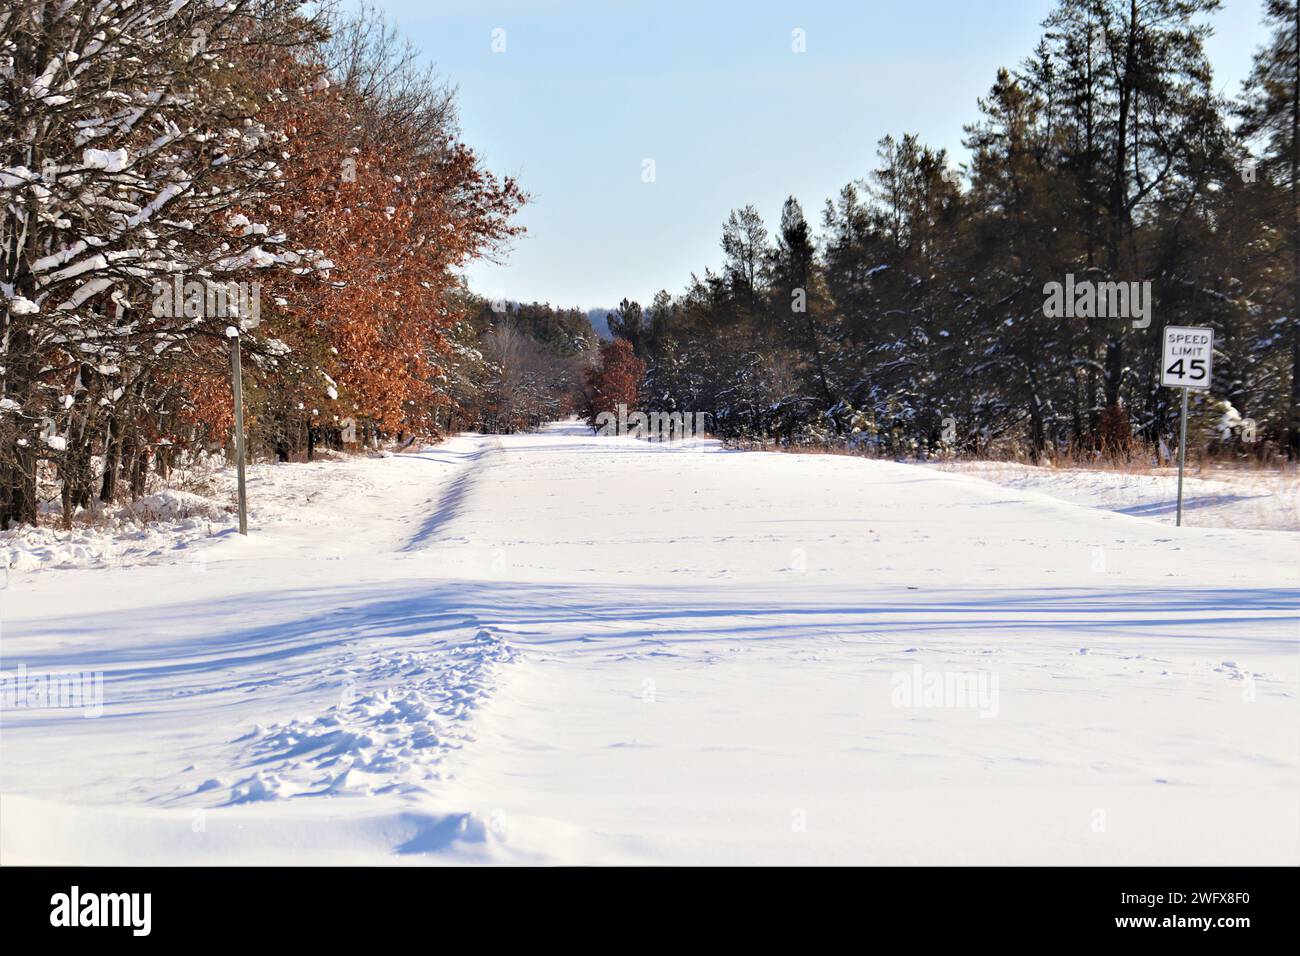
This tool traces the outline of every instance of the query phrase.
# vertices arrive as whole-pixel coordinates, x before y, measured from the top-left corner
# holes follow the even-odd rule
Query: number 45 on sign
[[[1171,327],[1164,328],[1163,356],[1161,384],[1165,386],[1199,389],[1209,389],[1211,381],[1213,346],[1213,328]]]
[[[1169,326],[1164,329],[1161,377],[1161,385],[1182,389],[1179,455],[1179,474],[1176,524],[1181,527],[1183,506],[1183,481],[1185,462],[1188,390],[1209,390],[1212,380],[1212,369],[1214,336],[1213,329]]]

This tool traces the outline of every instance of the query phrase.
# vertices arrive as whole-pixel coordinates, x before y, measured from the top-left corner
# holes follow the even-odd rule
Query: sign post
[[[1188,388],[1181,388],[1181,414],[1177,500],[1176,527],[1181,527],[1183,506],[1183,489],[1187,427],[1188,403]]]
[[[239,529],[240,534],[247,535],[247,508],[245,464],[244,420],[242,394],[242,372],[239,329],[231,325],[226,332],[231,344],[231,366],[233,401],[235,420],[235,436]]]
[[[1198,328],[1167,326],[1164,330],[1161,371],[1161,386],[1178,388],[1182,390],[1176,526],[1181,526],[1183,507],[1183,487],[1187,438],[1188,394],[1190,390],[1209,390],[1212,380],[1212,370],[1214,333],[1212,328]]]

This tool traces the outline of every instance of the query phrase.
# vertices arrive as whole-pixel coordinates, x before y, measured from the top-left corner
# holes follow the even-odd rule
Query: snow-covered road
[[[1092,863],[1300,863],[1300,533],[1172,527],[920,467],[843,457],[727,452],[706,441],[660,447],[560,423],[537,435],[459,437],[420,454],[255,469],[253,535],[198,539],[138,564],[14,573],[0,596],[0,664],[11,680],[25,667],[26,694],[0,712],[0,858],[3,862]],[[38,705],[40,674],[102,672],[103,714]]]

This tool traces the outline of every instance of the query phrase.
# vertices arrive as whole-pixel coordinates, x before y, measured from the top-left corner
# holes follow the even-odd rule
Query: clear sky
[[[998,66],[1016,66],[1031,51],[1054,0],[813,0],[802,3],[716,0],[471,0],[454,4],[427,0],[374,0],[458,90],[464,137],[496,172],[517,175],[535,199],[520,216],[528,231],[501,265],[477,263],[468,270],[471,286],[481,294],[585,308],[616,305],[624,295],[646,303],[659,288],[682,292],[691,272],[720,263],[720,228],[730,209],[752,202],[772,228],[787,195],[794,194],[815,224],[824,200],[874,167],[876,141],[886,133],[913,132],[961,160],[961,126],[977,117],[976,98],[988,91]],[[1219,89],[1237,93],[1255,48],[1264,41],[1260,0],[1224,0],[1209,48]],[[804,30],[806,53],[792,51],[792,30]],[[654,182],[642,181],[646,159],[654,160]]]

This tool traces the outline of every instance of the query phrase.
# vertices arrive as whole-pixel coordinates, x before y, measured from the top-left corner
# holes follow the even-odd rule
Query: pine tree
[[[1284,191],[1284,200],[1276,205],[1272,223],[1284,241],[1278,244],[1273,283],[1273,308],[1278,315],[1279,341],[1289,344],[1290,360],[1289,407],[1286,442],[1288,456],[1293,460],[1300,458],[1300,4],[1295,0],[1266,0],[1265,21],[1273,32],[1267,44],[1256,54],[1253,70],[1248,80],[1243,115],[1243,133],[1264,141],[1264,154],[1261,169],[1267,185],[1272,184]]]

